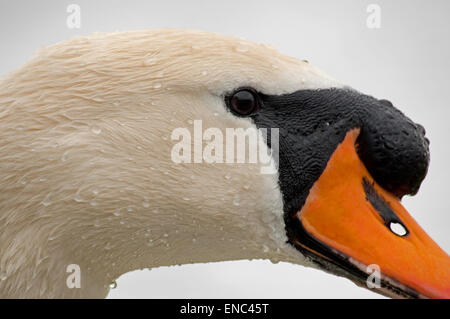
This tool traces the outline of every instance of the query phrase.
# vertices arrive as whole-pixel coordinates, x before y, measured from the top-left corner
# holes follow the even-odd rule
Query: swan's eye
[[[229,99],[229,106],[233,112],[239,115],[249,115],[258,110],[260,105],[260,101],[257,93],[249,89],[242,89],[233,93]]]

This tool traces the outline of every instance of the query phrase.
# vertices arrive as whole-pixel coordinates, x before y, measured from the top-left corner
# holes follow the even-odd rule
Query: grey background
[[[404,204],[422,226],[446,251],[450,251],[448,184],[450,179],[448,129],[450,91],[449,78],[450,37],[449,1],[366,1],[362,0],[326,1],[233,1],[177,1],[173,0],[145,1],[134,0],[120,1],[75,1],[12,1],[0,0],[0,41],[1,47],[0,76],[21,66],[37,48],[80,34],[89,34],[96,31],[111,31],[171,27],[199,29],[232,35],[263,43],[270,43],[284,53],[307,60],[341,81],[363,92],[382,98],[387,98],[414,120],[424,125],[430,138],[432,159],[429,174],[418,195],[413,198],[405,198]],[[118,288],[111,291],[109,297],[186,297],[190,298],[203,297],[307,298],[311,297],[374,298],[379,296],[369,291],[358,288],[348,280],[332,276],[319,271],[282,263],[274,265],[266,261],[241,261],[222,263],[176,266],[128,273],[118,280]],[[69,29],[66,25],[66,8],[71,2],[81,6],[81,29]],[[367,7],[371,2],[381,5],[381,29],[366,28]]]

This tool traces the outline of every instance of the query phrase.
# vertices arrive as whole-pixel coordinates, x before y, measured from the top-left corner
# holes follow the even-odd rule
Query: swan
[[[131,270],[171,265],[246,259],[268,259],[274,262],[283,261],[316,268],[348,278],[364,288],[371,273],[368,267],[375,265],[380,269],[380,284],[374,290],[389,297],[412,298],[450,298],[450,257],[432,241],[401,205],[400,200],[403,195],[416,193],[427,172],[429,161],[428,141],[423,127],[413,122],[386,100],[379,100],[346,86],[304,61],[283,55],[270,46],[207,32],[169,29],[95,34],[74,38],[41,49],[22,67],[2,78],[0,89],[0,298],[102,298],[106,296],[114,279]],[[183,139],[173,132],[178,128],[191,130],[196,121],[201,121],[204,132],[188,144],[204,139],[207,129],[254,129],[265,142],[259,144],[262,150],[273,157],[269,164],[257,161],[245,163],[178,161],[173,159],[174,145]],[[71,264],[79,270],[79,287],[71,287],[67,283]],[[273,168],[273,173],[262,172],[263,166]]]

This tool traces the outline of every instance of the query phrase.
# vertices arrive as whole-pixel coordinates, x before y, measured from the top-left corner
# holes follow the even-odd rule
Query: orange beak
[[[312,187],[304,205],[296,216],[307,235],[321,247],[325,247],[336,256],[358,269],[369,277],[370,273],[366,268],[370,265],[378,265],[381,276],[381,286],[379,292],[392,296],[424,297],[433,298],[450,298],[450,257],[424,231],[415,221],[401,204],[399,199],[379,186],[373,179],[357,155],[355,143],[360,130],[355,129],[347,133],[345,139],[337,148],[330,159],[325,170]],[[299,242],[295,242],[303,248],[331,262],[330,256],[325,256]]]

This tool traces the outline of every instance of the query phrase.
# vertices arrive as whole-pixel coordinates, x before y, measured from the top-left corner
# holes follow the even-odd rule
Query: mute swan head
[[[429,155],[424,131],[387,102],[364,95],[339,83],[307,63],[281,54],[271,47],[229,37],[198,31],[156,30],[93,35],[75,38],[43,49],[20,69],[6,76],[0,84],[0,253],[0,297],[105,297],[112,280],[132,269],[190,263],[262,258],[316,267],[347,277],[361,285],[365,285],[368,264],[377,264],[381,272],[381,293],[401,297],[449,297],[449,257],[427,236],[399,204],[398,197],[416,192],[427,171]],[[233,163],[208,162],[203,155],[215,132],[231,129],[279,129],[279,143],[275,145],[258,130],[260,152],[278,154],[269,164],[260,162]],[[187,130],[191,133],[189,162],[174,159],[174,148]],[[81,277],[80,287],[68,286],[68,265],[77,265]],[[398,224],[406,234],[399,234],[389,228]],[[266,174],[267,164],[275,171]],[[224,137],[217,145],[227,144]]]

